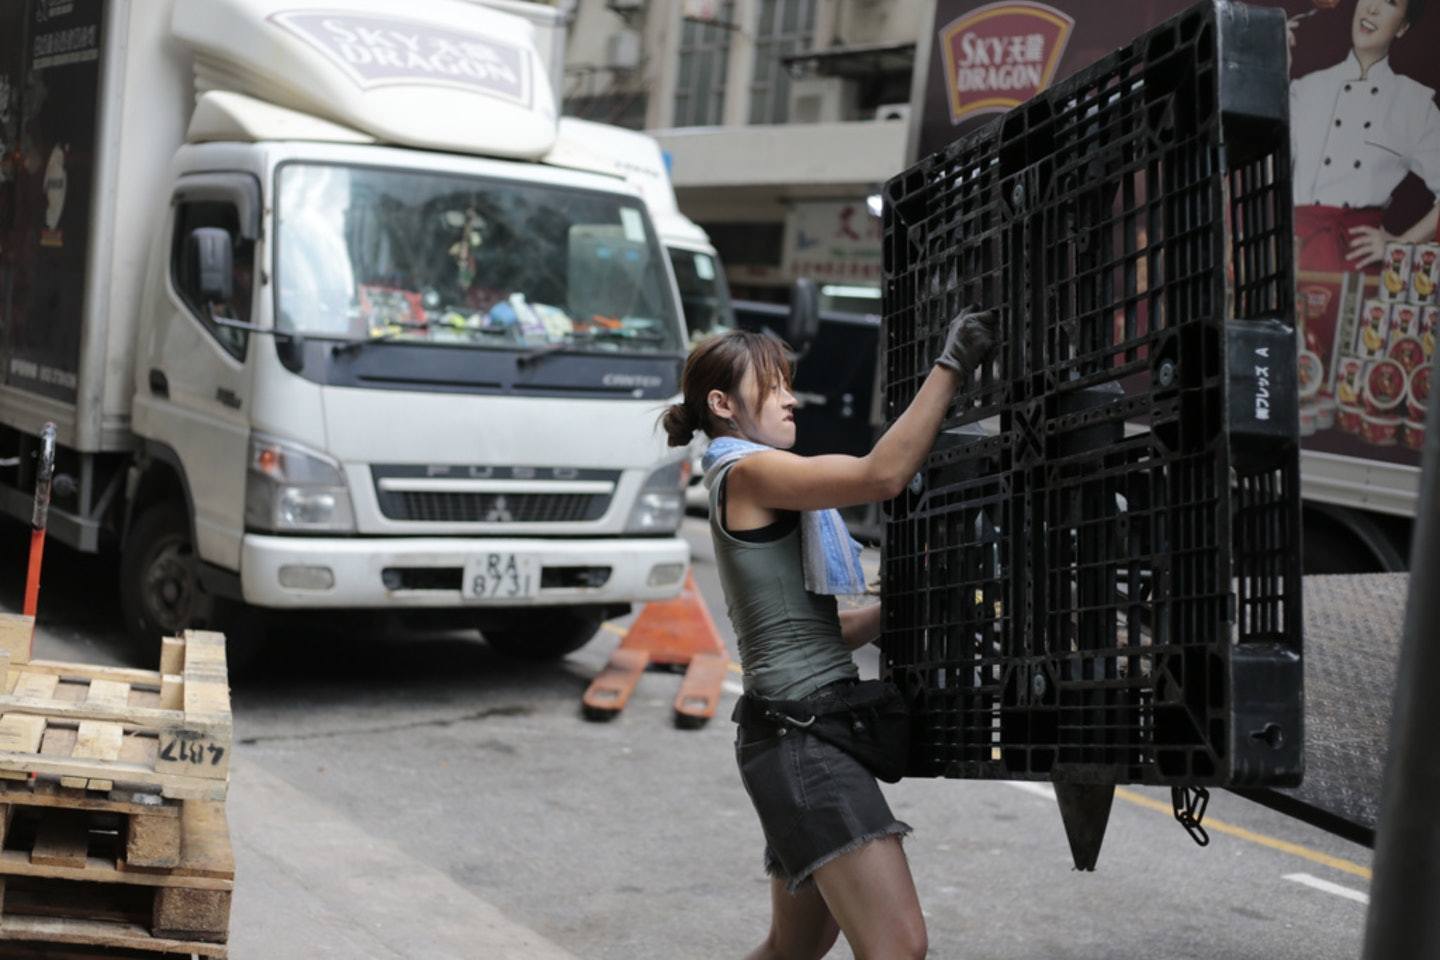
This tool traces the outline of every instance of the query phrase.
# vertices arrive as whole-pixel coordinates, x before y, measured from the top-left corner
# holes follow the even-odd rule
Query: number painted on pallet
[[[177,738],[162,739],[158,755],[159,759],[170,762],[189,763],[193,765],[204,765],[208,759],[210,766],[218,765],[225,753],[225,747],[204,740]]]

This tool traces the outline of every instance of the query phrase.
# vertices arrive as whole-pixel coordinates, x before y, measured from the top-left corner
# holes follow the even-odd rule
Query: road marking
[[[1370,869],[1352,861],[1313,850],[1299,844],[1275,838],[1239,827],[1207,816],[1203,823],[1207,830],[1228,835],[1289,854],[1369,880],[1373,877]],[[1172,805],[1117,787],[1116,796],[1131,803],[1164,813],[1173,817]]]
[[[1369,904],[1370,898],[1367,893],[1350,888],[1304,873],[1286,874],[1283,879],[1305,885],[1324,892],[1328,893],[1363,904]]]
[[[734,681],[726,679],[722,684],[722,688],[726,691],[739,697],[745,693],[742,685]]]
[[[1053,790],[1049,785],[1037,782],[1013,780],[1008,780],[1003,782],[1012,787],[1052,801],[1056,799]]]

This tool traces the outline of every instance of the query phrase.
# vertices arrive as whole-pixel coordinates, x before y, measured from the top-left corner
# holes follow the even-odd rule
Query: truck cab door
[[[244,504],[250,428],[249,400],[253,378],[248,356],[255,347],[249,332],[216,324],[216,317],[249,323],[257,293],[256,247],[259,239],[260,183],[253,175],[239,173],[189,175],[179,179],[171,207],[168,278],[147,352],[136,361],[147,366],[140,376],[141,392],[146,393],[146,437],[178,458],[191,499],[196,552],[201,560],[238,571],[244,526]],[[204,303],[199,299],[189,236],[201,227],[222,228],[230,234],[233,253],[233,294],[229,303]]]

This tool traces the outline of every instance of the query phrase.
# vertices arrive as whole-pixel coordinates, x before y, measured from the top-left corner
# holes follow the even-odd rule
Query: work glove
[[[967,306],[950,322],[944,346],[934,364],[946,367],[964,377],[968,377],[975,368],[987,360],[994,350],[998,331],[994,312]]]

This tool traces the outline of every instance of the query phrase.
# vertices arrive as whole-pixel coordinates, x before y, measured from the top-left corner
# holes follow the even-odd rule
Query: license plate
[[[466,564],[462,589],[464,597],[471,600],[507,600],[534,596],[539,587],[539,567],[534,558],[510,553],[489,553],[479,555]]]

